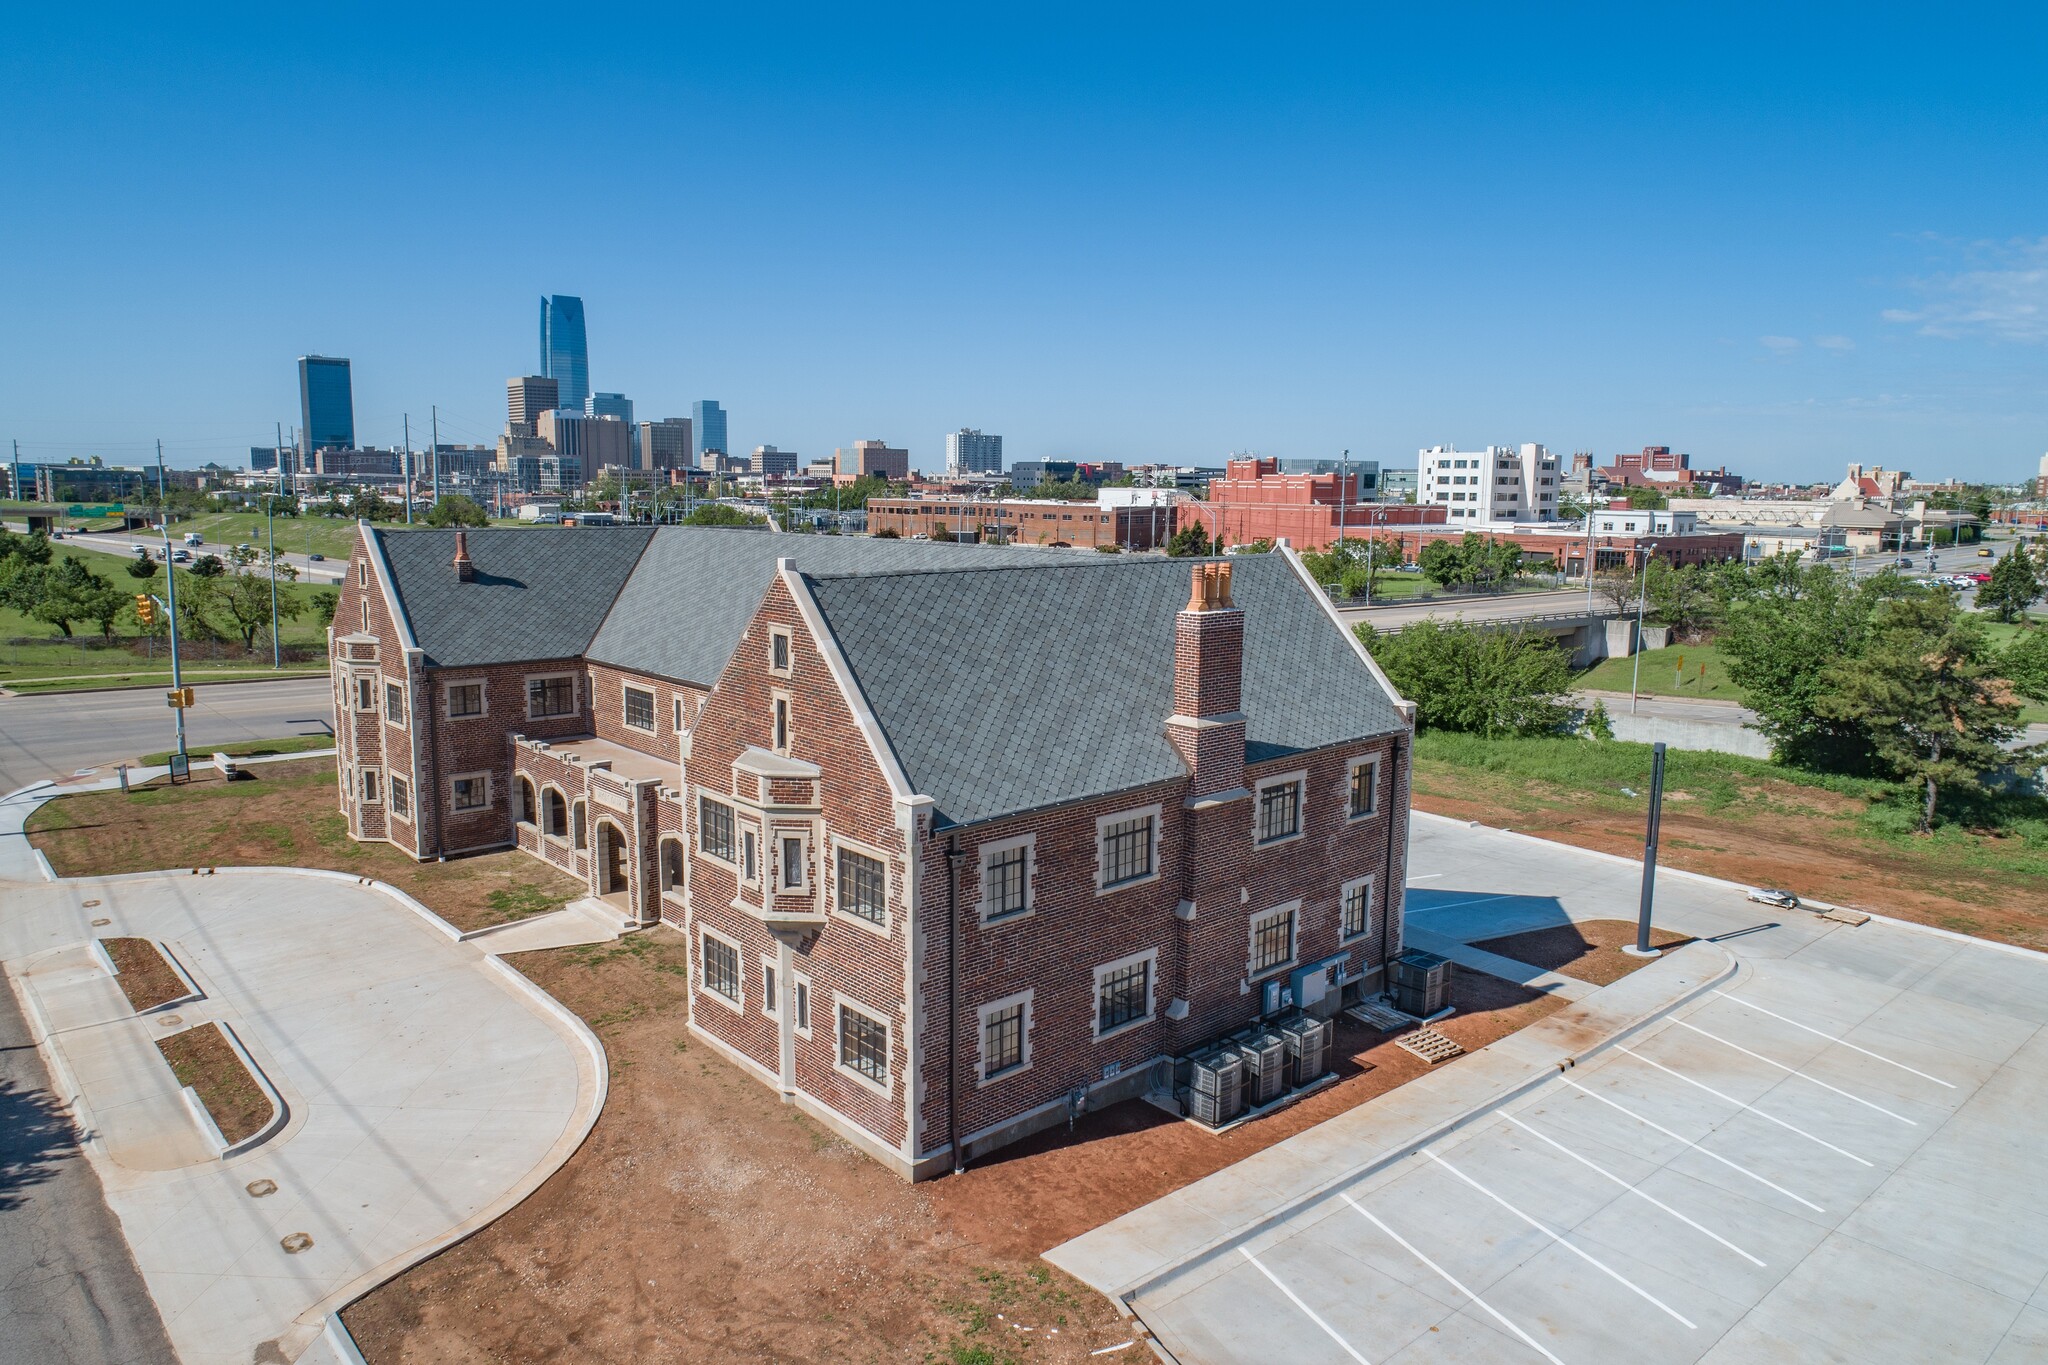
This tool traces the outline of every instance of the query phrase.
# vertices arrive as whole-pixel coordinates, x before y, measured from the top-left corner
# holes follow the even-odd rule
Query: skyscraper
[[[630,425],[633,421],[633,402],[622,394],[598,392],[590,394],[583,405],[585,416],[602,417],[616,417]]]
[[[693,425],[690,418],[666,418],[659,421],[639,423],[640,443],[640,467],[651,469],[687,468],[694,466]]]
[[[946,436],[946,468],[951,473],[1001,473],[1003,468],[1001,435],[983,433],[977,429],[964,428]]]
[[[700,466],[704,463],[703,456],[706,451],[732,453],[728,444],[727,419],[728,415],[715,400],[699,400],[693,404],[692,415],[695,429],[696,449]]]
[[[541,413],[560,406],[559,388],[555,380],[544,376],[523,376],[508,380],[508,432],[514,435],[533,436]]]
[[[303,450],[308,455],[320,449],[351,449],[355,446],[350,365],[349,359],[308,355],[299,358]]]
[[[558,295],[542,297],[540,317],[540,373],[557,381],[560,407],[579,413],[583,412],[590,393],[589,372],[583,302],[579,297]]]

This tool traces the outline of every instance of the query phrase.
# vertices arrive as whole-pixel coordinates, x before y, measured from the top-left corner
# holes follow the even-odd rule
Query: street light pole
[[[1640,659],[1643,643],[1642,636],[1647,583],[1648,565],[1656,547],[1655,542],[1648,542],[1641,547],[1642,565],[1638,596],[1638,610],[1635,636],[1632,642],[1633,667],[1631,701],[1631,715],[1636,715],[1640,673]]]
[[[1652,957],[1660,955],[1651,945],[1651,930],[1655,877],[1661,822],[1661,811],[1666,755],[1666,743],[1658,742],[1653,745],[1653,765],[1649,798],[1640,900],[1637,942],[1633,947],[1625,946],[1622,951],[1636,957]]]
[[[164,558],[167,581],[166,615],[169,621],[169,643],[173,692],[182,690],[175,585],[175,565],[173,561],[169,528],[165,470],[161,441],[157,440],[159,474],[159,511],[165,546]],[[186,746],[184,708],[180,705],[174,707],[176,731],[176,757],[173,770],[174,781],[179,768],[189,774],[189,757]]]

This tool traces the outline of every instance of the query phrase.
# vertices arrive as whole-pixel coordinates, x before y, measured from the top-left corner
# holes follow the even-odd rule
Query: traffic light
[[[173,709],[188,709],[194,704],[194,689],[190,686],[185,686],[167,690],[167,705]]]
[[[155,603],[150,594],[140,593],[135,595],[135,609],[137,618],[142,627],[146,629],[152,628],[155,620]]]

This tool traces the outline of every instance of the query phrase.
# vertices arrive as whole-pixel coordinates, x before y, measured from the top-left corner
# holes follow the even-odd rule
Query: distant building
[[[1559,485],[1557,461],[1540,443],[1525,443],[1519,447],[1489,446],[1480,451],[1459,451],[1447,445],[1420,451],[1418,502],[1443,507],[1450,522],[1485,523],[1545,522],[1555,520]]]
[[[583,303],[578,296],[543,296],[540,307],[540,350],[541,374],[558,382],[559,406],[581,413],[590,394],[588,358]]]
[[[583,473],[585,466],[576,458],[557,455],[542,456],[538,462],[538,486],[535,491],[546,493],[561,493],[572,492],[582,487],[584,482]]]
[[[869,534],[892,532],[904,539],[962,540],[1037,546],[1152,548],[1162,545],[1175,529],[1173,508],[1137,505],[1107,506],[1096,503],[1014,498],[870,498],[867,504]]]
[[[733,451],[728,443],[727,414],[716,400],[699,400],[693,404],[692,415],[695,431],[697,463],[701,466],[705,464],[704,455],[708,450],[731,455]]]
[[[1592,530],[1595,535],[1688,535],[1698,533],[1699,519],[1697,512],[1687,510],[1634,508],[1625,504],[1592,511]]]
[[[1831,495],[1832,501],[1849,502],[1864,499],[1892,499],[1900,496],[1911,476],[1907,471],[1888,471],[1879,465],[1866,469],[1862,464],[1849,464],[1844,481],[1836,486]]]
[[[1386,469],[1380,471],[1378,492],[1382,498],[1394,501],[1399,501],[1419,491],[1419,469]]]
[[[1379,535],[1394,527],[1445,523],[1446,509],[1433,505],[1388,504],[1362,498],[1357,472],[1283,472],[1276,458],[1252,456],[1230,459],[1224,477],[1209,482],[1207,501],[1182,504],[1179,525],[1199,524],[1210,537],[1230,546],[1286,538],[1296,550],[1324,550],[1340,538],[1361,539]],[[1104,490],[1104,498],[1118,490]]]
[[[555,379],[545,376],[523,376],[508,380],[508,432],[514,435],[531,436],[536,434],[540,414],[561,406],[559,387]]]
[[[352,449],[355,445],[350,364],[349,359],[309,355],[298,359],[301,394],[301,451],[308,454],[323,448]]]
[[[754,449],[749,469],[751,473],[765,478],[793,476],[798,471],[800,457],[797,452],[780,450],[775,445],[761,445]]]
[[[57,503],[102,503],[127,501],[154,487],[154,471],[135,467],[109,467],[95,457],[88,461],[72,461],[61,464],[40,464],[34,467],[35,500]],[[24,464],[22,483],[27,486],[29,467]]]
[[[692,467],[695,463],[692,419],[671,417],[652,422],[644,422],[639,425],[639,457],[641,467],[651,469],[675,469]]]
[[[1317,473],[1348,473],[1355,477],[1355,485],[1362,500],[1370,500],[1377,490],[1379,481],[1379,463],[1374,460],[1359,459],[1355,460],[1315,458],[1297,458],[1281,457],[1278,461],[1280,473],[1286,474]]]
[[[476,479],[492,471],[496,465],[496,452],[495,447],[476,445],[443,444],[432,447],[431,462],[426,456],[416,457],[430,474],[436,467],[442,479]]]
[[[981,432],[977,429],[963,428],[945,437],[946,469],[949,474],[983,473],[1000,474],[1003,469],[1002,438],[999,434]]]
[[[253,471],[272,473],[281,471],[288,475],[296,473],[300,467],[296,452],[291,447],[250,447],[249,468]]]
[[[1616,455],[1612,464],[1595,472],[1605,483],[1618,486],[1701,486],[1715,493],[1735,494],[1741,490],[1744,480],[1722,468],[1711,470],[1693,470],[1688,454],[1674,452],[1669,446],[1645,446],[1641,452]],[[1573,472],[1578,470],[1578,455],[1573,456]]]
[[[540,414],[538,433],[558,457],[576,462],[579,471],[595,469],[607,464],[631,465],[631,427],[614,417],[589,417],[558,408]]]
[[[356,449],[322,447],[313,454],[312,472],[322,477],[341,478],[364,476],[397,478],[404,474],[404,458],[402,452],[394,450]]]
[[[630,424],[634,422],[632,401],[623,394],[598,392],[590,394],[584,405],[585,415],[596,417],[613,417]]]
[[[906,480],[909,474],[908,449],[891,448],[879,439],[858,440],[851,450],[835,450],[834,468],[837,473],[863,477],[877,477],[897,481]]]
[[[2035,497],[2039,499],[2048,500],[2048,453],[2044,453],[2040,461],[2038,474],[2035,483]]]
[[[1017,488],[1034,487],[1044,483],[1077,482],[1100,484],[1121,478],[1126,470],[1120,462],[1089,462],[1054,460],[1018,460],[1010,466],[1010,483]]]

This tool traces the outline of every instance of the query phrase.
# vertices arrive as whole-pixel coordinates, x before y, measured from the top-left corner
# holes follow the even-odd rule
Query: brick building
[[[512,845],[569,873],[632,926],[674,925],[690,942],[690,1029],[748,1073],[911,1179],[936,1174],[1092,1104],[1142,1093],[1158,1065],[1252,1020],[1281,998],[1332,1011],[1343,991],[1372,987],[1400,946],[1411,735],[1409,713],[1287,552],[1224,564],[856,539],[792,538],[716,529],[402,531],[362,528],[331,632],[340,804],[355,839],[388,841],[420,860]]]
[[[1148,549],[1161,547],[1176,529],[1172,508],[1019,498],[978,497],[870,498],[867,504],[869,533],[893,532],[903,539],[922,537],[1036,546],[1088,548],[1113,545],[1126,549]]]
[[[1359,501],[1359,474],[1331,471],[1283,474],[1277,457],[1248,457],[1228,460],[1224,478],[1209,481],[1207,501],[1182,504],[1179,524],[1200,524],[1212,538],[1220,536],[1226,546],[1284,539],[1299,550],[1326,550],[1339,539],[1340,525],[1345,538],[1356,539],[1388,533],[1395,528],[1446,524],[1448,511],[1441,506]]]
[[[1745,480],[1721,467],[1709,470],[1691,468],[1689,453],[1675,452],[1668,446],[1645,446],[1640,453],[1618,453],[1610,465],[1597,471],[1598,477],[1612,487],[1643,486],[1666,488],[1703,487],[1714,493],[1732,496],[1739,493]]]

